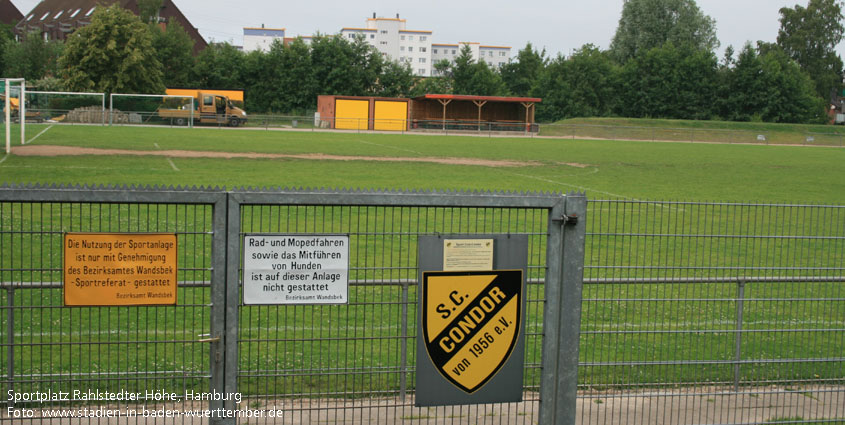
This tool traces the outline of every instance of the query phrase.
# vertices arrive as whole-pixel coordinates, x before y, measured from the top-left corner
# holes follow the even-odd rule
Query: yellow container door
[[[374,113],[374,130],[404,131],[407,127],[407,102],[389,101],[376,101]]]
[[[335,129],[345,129],[364,130],[368,129],[369,100],[357,100],[337,99],[335,106]]]

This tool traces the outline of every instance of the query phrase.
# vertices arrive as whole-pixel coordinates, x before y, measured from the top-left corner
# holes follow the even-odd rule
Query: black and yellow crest
[[[473,393],[489,381],[503,366],[511,354],[518,338],[522,311],[522,270],[495,270],[472,272],[424,272],[422,287],[422,328],[425,348],[435,367],[445,378],[466,393]]]

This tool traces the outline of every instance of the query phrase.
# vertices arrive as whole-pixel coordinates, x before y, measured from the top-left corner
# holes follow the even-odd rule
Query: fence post
[[[409,282],[403,280],[402,287],[402,306],[401,333],[400,376],[400,400],[404,402],[406,397],[407,380],[408,348],[408,313],[409,291]]]
[[[737,282],[738,289],[737,306],[736,333],[735,338],[734,388],[735,392],[739,392],[740,369],[741,353],[743,318],[745,284],[744,279]]]
[[[7,297],[7,354],[8,368],[7,373],[8,385],[6,394],[9,394],[14,391],[13,381],[14,377],[14,312],[13,308],[14,304],[14,289],[10,280],[7,288],[8,292]],[[14,407],[13,400],[8,400],[6,405],[10,408]]]
[[[222,394],[235,392],[229,387],[227,372],[228,361],[227,352],[229,346],[238,342],[234,339],[230,339],[228,333],[227,312],[229,300],[228,296],[227,273],[227,249],[228,245],[227,222],[228,194],[221,194],[215,201],[212,212],[212,221],[211,296],[209,348],[211,377],[210,388],[212,392],[217,392]],[[209,409],[235,409],[233,402],[216,401],[209,401]],[[209,424],[234,424],[234,420],[219,418],[212,418]]]
[[[581,302],[585,245],[587,200],[584,194],[570,193],[550,211],[548,228],[544,318],[543,330],[542,369],[540,388],[540,425],[558,424],[574,425],[576,420],[577,382],[581,313]]]

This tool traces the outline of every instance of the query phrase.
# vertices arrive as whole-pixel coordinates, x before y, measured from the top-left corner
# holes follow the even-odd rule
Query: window
[[[426,41],[427,39],[427,37],[425,36],[420,36],[419,39],[421,41]]]
[[[400,51],[405,51],[405,46],[400,46]]]
[[[413,35],[409,35],[408,38],[409,41],[414,41],[414,37]]]
[[[452,49],[451,52],[452,55],[455,55],[456,54],[456,50],[454,49]]]
[[[64,12],[65,11],[59,11],[53,18],[54,20],[59,18]]]
[[[74,13],[70,15],[70,18],[74,18],[81,10],[82,9],[77,9],[77,10],[73,12]]]
[[[413,52],[413,47],[411,46],[409,46],[408,49],[409,52]]]
[[[47,11],[49,12],[47,12],[42,16],[40,20],[42,21],[47,18],[50,14],[51,12]]]
[[[203,98],[203,105],[206,106],[213,106],[214,104],[214,100],[213,96],[209,95],[205,95]]]
[[[30,14],[26,21],[30,21],[33,17],[35,15],[31,14]]]
[[[381,30],[382,35],[383,34],[387,34],[389,32],[386,30]]]
[[[421,67],[418,71],[418,72],[420,75],[424,75],[426,74],[426,70],[422,68]]]
[[[382,45],[386,45],[389,43],[386,41],[380,41],[380,44]]]
[[[405,40],[405,35],[401,35],[400,38],[401,40]]]
[[[433,49],[433,54],[438,54],[438,49]]]
[[[426,52],[427,50],[427,48],[425,47],[420,47],[420,52]]]
[[[420,63],[426,63],[426,58],[422,57],[420,57],[419,60]]]
[[[370,34],[370,39],[374,39],[375,35],[374,34]]]
[[[493,56],[493,52],[491,51],[489,51],[488,54],[489,57],[492,57]]]
[[[87,12],[85,16],[87,17],[91,15],[94,11],[96,8],[96,6],[93,7]]]
[[[348,37],[349,39],[353,39],[355,38],[355,34],[350,33],[349,35],[348,33]]]

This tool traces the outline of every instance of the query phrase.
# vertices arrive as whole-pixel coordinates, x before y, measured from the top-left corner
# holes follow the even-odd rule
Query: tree
[[[785,52],[778,50],[773,50],[759,56],[762,67],[763,93],[762,97],[766,100],[761,109],[760,114],[762,121],[784,123],[823,123],[825,119],[825,109],[826,103],[823,99],[816,96],[813,82],[809,75],[802,71],[799,65],[788,57]]]
[[[163,31],[158,25],[152,24],[149,27],[153,37],[153,44],[158,60],[162,64],[163,80],[166,87],[183,87],[191,85],[190,75],[195,63],[193,52],[194,42],[183,28],[177,22],[170,22]]]
[[[350,43],[346,38],[335,36],[316,36],[312,39],[311,48],[311,54],[314,80],[319,94],[326,94],[349,95],[357,96],[374,94],[377,90],[379,76],[384,63],[381,55],[360,36]]]
[[[710,51],[695,49],[688,46],[676,47],[670,42],[662,47],[653,49],[633,59],[623,66],[620,77],[622,97],[623,101],[617,105],[617,112],[624,116],[687,119],[708,119],[715,114],[714,100],[718,83],[718,62],[714,54]]]
[[[789,57],[796,61],[804,71],[808,73],[814,82],[816,93],[824,99],[828,99],[842,88],[843,60],[835,53],[835,48],[843,39],[845,32],[843,21],[842,4],[835,0],[810,0],[806,8],[797,5],[793,8],[780,8],[780,27],[777,38],[777,43]]]
[[[3,50],[2,60],[4,64],[3,69],[5,75],[33,80],[37,80],[47,77],[59,75],[58,61],[64,47],[63,43],[56,41],[45,41],[40,32],[32,32],[19,43],[11,39],[7,40]]]
[[[378,80],[379,90],[378,96],[391,97],[409,97],[415,80],[413,72],[408,63],[400,63],[392,61],[388,61],[384,66],[381,75]]]
[[[696,49],[712,51],[720,46],[716,34],[716,22],[700,10],[694,0],[628,0],[624,5],[617,29],[612,41],[610,49],[615,59],[622,64],[639,55],[670,42],[677,46],[688,45]]]
[[[97,8],[91,19],[91,24],[78,29],[67,39],[65,48],[59,62],[67,89],[73,91],[92,91],[110,93],[118,92],[131,93],[164,93],[164,87],[160,62],[156,58],[149,29],[133,14],[115,4],[106,8]]]
[[[245,87],[244,68],[246,55],[235,47],[227,43],[211,43],[197,56],[192,75],[192,80],[197,86],[207,88],[233,89]]]
[[[163,0],[138,0],[137,2],[139,11],[138,15],[143,23],[150,23],[157,24],[158,17],[163,4]]]
[[[721,94],[719,98],[719,114],[723,119],[731,121],[751,121],[759,118],[766,102],[765,96],[766,84],[763,78],[763,65],[757,52],[751,44],[747,43],[740,52],[736,60],[727,61],[723,70],[724,74],[720,88]]]
[[[546,65],[545,50],[541,52],[537,52],[529,41],[523,49],[518,52],[516,61],[512,61],[502,66],[501,71],[502,79],[510,92],[516,96],[528,96],[531,91],[535,86],[540,75]]]

